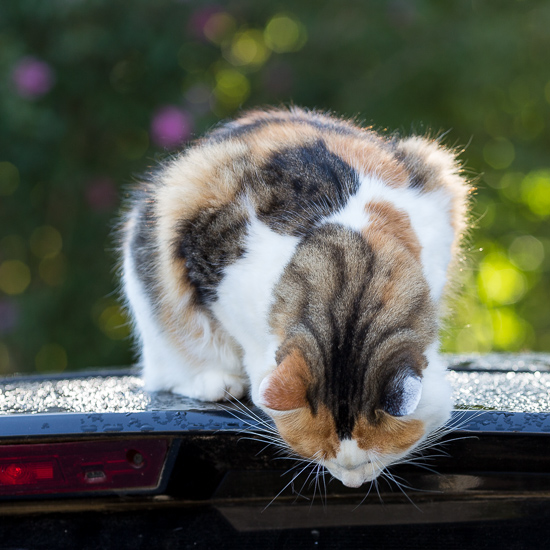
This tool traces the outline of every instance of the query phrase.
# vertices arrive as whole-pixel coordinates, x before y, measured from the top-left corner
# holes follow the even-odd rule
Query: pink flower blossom
[[[45,62],[33,57],[29,56],[21,59],[14,68],[12,74],[12,78],[16,89],[20,96],[30,99],[34,99],[40,97],[50,91],[53,86],[55,79],[54,73],[50,66]]]
[[[159,109],[154,115],[151,124],[151,136],[154,143],[159,146],[169,148],[175,148],[190,137],[193,123],[191,115],[186,111],[175,106],[166,106]]]

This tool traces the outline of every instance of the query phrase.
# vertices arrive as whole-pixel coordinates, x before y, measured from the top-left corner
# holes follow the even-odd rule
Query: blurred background
[[[0,3],[0,373],[57,371],[128,364],[133,361],[127,321],[117,299],[116,253],[112,233],[121,199],[138,176],[166,155],[185,146],[186,142],[240,109],[265,104],[294,104],[331,110],[401,134],[446,132],[445,144],[467,147],[461,158],[478,188],[466,256],[470,266],[462,278],[464,294],[455,303],[443,336],[445,350],[455,352],[503,350],[550,350],[550,222],[550,5],[547,1],[409,0],[270,1],[232,0],[216,3],[166,0],[101,1],[97,0],[22,0]]]

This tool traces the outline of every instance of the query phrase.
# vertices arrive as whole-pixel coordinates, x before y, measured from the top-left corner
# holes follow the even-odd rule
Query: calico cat
[[[437,342],[440,303],[464,227],[469,186],[461,176],[454,153],[440,146],[437,141],[419,137],[386,137],[323,113],[293,108],[253,111],[220,126],[165,163],[136,190],[123,230],[123,286],[140,344],[145,387],[150,390],[168,390],[202,400],[242,398],[248,391],[253,402],[270,416],[288,447],[303,457],[321,464],[346,485],[355,488],[379,475],[385,467],[400,460],[425,441],[450,416],[451,396]]]

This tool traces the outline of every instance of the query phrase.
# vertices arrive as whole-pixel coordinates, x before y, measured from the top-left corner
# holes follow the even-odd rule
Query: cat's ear
[[[422,379],[411,369],[405,369],[392,378],[387,386],[381,399],[380,408],[389,414],[398,417],[410,415],[415,411],[420,401],[422,393]]]
[[[293,351],[278,365],[274,371],[263,379],[259,388],[259,405],[263,407],[277,411],[288,411],[305,407],[307,403],[306,394],[311,375],[303,356],[299,351]]]

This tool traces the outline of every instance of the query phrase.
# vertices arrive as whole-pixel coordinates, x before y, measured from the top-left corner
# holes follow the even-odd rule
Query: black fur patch
[[[320,219],[335,212],[345,204],[350,195],[356,191],[358,184],[357,174],[337,156],[328,151],[323,141],[317,141],[313,145],[291,148],[276,152],[262,168],[250,172],[242,183],[242,189],[255,206],[256,214],[261,221],[279,233],[301,236],[309,232]],[[221,208],[203,210],[194,219],[183,222],[180,228],[177,254],[185,259],[189,279],[195,288],[200,302],[207,303],[216,299],[216,290],[223,277],[223,270],[241,257],[244,252],[244,241],[246,234],[247,215],[243,203],[244,199],[242,193],[237,195],[235,201]]]
[[[358,187],[358,177],[354,170],[338,156],[330,152],[322,139],[312,144],[290,148],[274,153],[266,164],[257,172],[251,175],[248,184],[252,190],[258,218],[277,232],[299,236],[306,234],[317,221],[343,207],[351,194],[355,193]]]
[[[402,163],[409,174],[409,187],[420,190],[424,188],[427,180],[426,167],[421,164],[418,159],[411,158],[404,154],[404,152],[396,148],[398,147],[398,142],[392,142],[393,153],[398,161]]]
[[[154,202],[147,192],[143,192],[137,201],[138,207],[135,226],[130,243],[130,248],[135,270],[138,278],[142,284],[150,300],[152,307],[154,310],[157,302],[156,297],[157,276],[156,271],[158,263],[158,252],[155,241],[155,229],[156,219],[154,215]]]
[[[219,209],[208,208],[202,211],[193,219],[182,223],[179,233],[180,237],[177,254],[185,259],[188,278],[196,290],[198,299],[202,303],[207,303],[216,299],[216,290],[223,277],[223,269],[241,257],[244,252],[244,240],[246,228],[246,218],[242,207],[236,203],[230,203]]]

